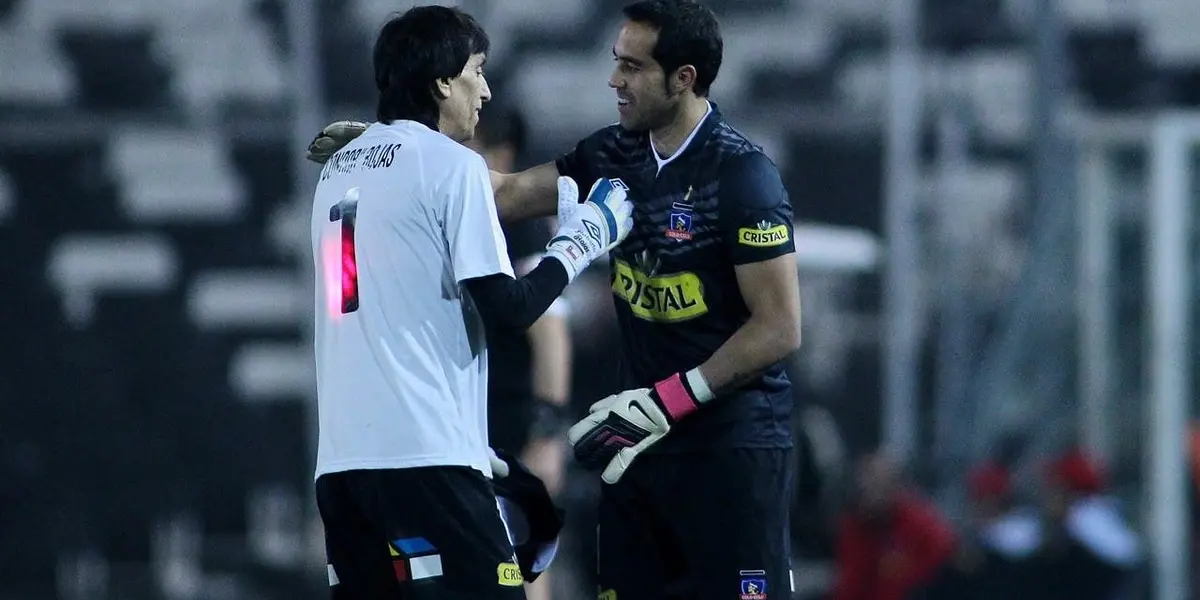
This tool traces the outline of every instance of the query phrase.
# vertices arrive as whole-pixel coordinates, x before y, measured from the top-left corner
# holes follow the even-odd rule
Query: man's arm
[[[591,137],[580,142],[573,151],[559,158],[556,162],[546,163],[518,173],[508,174],[490,171],[490,178],[500,222],[513,222],[543,216],[555,216],[558,206],[557,178],[561,175],[573,177],[580,187],[589,186],[596,178],[587,173],[585,144]],[[368,125],[357,121],[337,121],[326,126],[311,142],[306,152],[306,159],[322,165],[337,151],[363,133]]]
[[[568,315],[569,309],[565,298],[558,297],[533,325],[528,328],[527,334],[531,352],[531,371],[533,394],[538,400],[559,408],[565,408],[570,393],[571,343]],[[537,258],[530,257],[521,261],[517,266],[518,272],[524,273]],[[556,229],[558,225],[553,225],[551,231]]]
[[[572,178],[580,190],[588,190],[601,175],[593,170],[598,149],[610,132],[605,128],[578,142],[575,147],[555,160],[514,174],[505,174],[494,172],[490,174],[501,222],[512,222],[531,218],[554,215],[563,212],[559,204],[565,201],[576,202],[576,200],[561,198],[558,192],[558,177],[563,176]]]
[[[558,260],[542,259],[538,266],[526,275],[518,279],[501,274],[469,279],[462,282],[471,295],[483,321],[490,326],[500,328],[525,329],[537,322],[569,283],[569,276],[564,266]]]
[[[554,216],[557,210],[558,196],[557,181],[559,173],[555,163],[549,162],[517,173],[507,174],[491,171],[490,176],[500,222],[515,222],[537,217]]]
[[[698,370],[717,397],[750,381],[797,349],[801,342],[801,304],[797,271],[794,254],[788,254],[761,262],[735,266],[737,283],[751,316]]]
[[[565,223],[561,224],[538,265],[525,277],[516,280],[508,256],[505,238],[501,229],[484,159],[476,153],[472,160],[464,161],[439,191],[445,202],[445,234],[455,278],[468,289],[484,322],[492,326],[526,328],[536,320],[580,271],[627,235],[632,225],[632,205],[626,198],[623,190],[610,187],[594,189],[591,198]]]
[[[751,316],[699,369],[700,376],[715,396],[731,391],[751,380],[798,348],[801,341],[801,304],[797,271],[795,262],[791,204],[777,168],[764,154],[753,152],[726,161],[720,175],[720,228],[733,262],[739,291]]]
[[[569,396],[570,386],[571,345],[569,325],[565,316],[561,311],[556,311],[553,307],[548,311],[527,330],[531,345],[534,395],[558,407],[565,407]]]

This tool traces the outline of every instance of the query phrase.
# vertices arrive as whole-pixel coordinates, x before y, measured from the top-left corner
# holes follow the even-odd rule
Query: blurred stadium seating
[[[323,572],[305,562],[297,538],[247,539],[248,532],[295,530],[309,493],[311,352],[303,343],[308,314],[304,264],[307,260],[305,190],[293,189],[295,146],[286,117],[290,109],[285,0],[4,0],[0,2],[0,234],[6,248],[0,268],[0,319],[7,343],[0,345],[0,532],[0,599],[53,598],[57,589],[100,599],[72,582],[102,579],[90,557],[103,556],[110,598],[294,598],[321,593]],[[713,99],[780,164],[801,220],[881,234],[881,117],[885,100],[884,0],[713,0],[724,19],[726,59]],[[926,0],[924,38],[929,54],[923,72],[933,98],[964,104],[971,156],[948,178],[951,193],[963,195],[972,225],[1021,222],[1027,185],[1024,158],[1030,126],[1031,59],[1026,41],[1032,0]],[[544,160],[613,118],[609,52],[620,1],[507,0],[466,4],[481,16],[495,43],[489,67],[495,90],[532,116],[530,159]],[[1111,112],[1200,103],[1200,14],[1193,0],[1064,0],[1061,5],[1070,27],[1072,103]],[[403,3],[385,0],[322,0],[319,48],[330,117],[370,118],[374,102],[368,50],[376,27]],[[809,367],[843,374],[837,387],[800,386],[865,431],[852,435],[860,448],[875,438],[877,425],[860,416],[876,414],[878,358],[870,325],[826,334],[845,349]],[[852,288],[815,286],[829,301],[806,304],[806,320],[841,319],[872,323],[880,305],[876,277],[864,273]],[[188,543],[203,548],[198,565],[171,562]],[[591,396],[588,377],[580,377],[580,396]]]

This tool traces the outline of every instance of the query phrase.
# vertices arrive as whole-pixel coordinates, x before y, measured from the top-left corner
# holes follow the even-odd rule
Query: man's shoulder
[[[464,145],[436,132],[429,131],[417,136],[416,140],[420,145],[420,149],[431,159],[446,167],[463,165],[474,166],[485,164],[481,155]]]
[[[628,131],[617,123],[599,129],[581,140],[570,151],[555,160],[560,174],[574,177],[581,187],[588,186],[597,176],[613,176],[612,171],[635,167],[643,164],[648,160],[649,146],[646,132],[638,132]]]
[[[773,159],[766,154],[765,149],[754,142],[745,134],[722,119],[717,125],[710,137],[707,149],[715,161],[714,170],[721,181],[731,177],[737,179],[760,176],[778,176],[779,170]]]
[[[759,154],[765,155],[762,147],[754,143],[747,135],[724,119],[722,117],[716,124],[710,137],[708,147],[718,158],[721,163],[735,159],[745,160],[744,156]]]
[[[613,150],[611,149],[626,151],[636,147],[644,146],[645,132],[640,132],[627,130],[618,123],[614,123],[597,130],[583,140],[583,145],[589,146],[592,151]]]
[[[417,142],[418,165],[424,181],[434,189],[445,189],[444,185],[460,186],[479,177],[487,178],[487,165],[482,156],[473,150],[444,136],[435,133],[434,135],[422,135]]]

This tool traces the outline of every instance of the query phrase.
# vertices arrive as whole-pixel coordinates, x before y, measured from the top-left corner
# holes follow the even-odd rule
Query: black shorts
[[[324,526],[332,599],[337,600],[415,599],[426,600],[493,599],[516,600],[524,598],[523,582],[504,523],[500,516],[491,482],[481,473],[468,467],[426,467],[406,469],[357,470],[323,475],[316,482],[316,500]]]
[[[598,574],[602,600],[633,600],[670,598],[740,600],[787,599],[791,594],[789,515],[794,469],[791,449],[721,449],[687,454],[642,454],[616,485],[602,485],[598,522]]]

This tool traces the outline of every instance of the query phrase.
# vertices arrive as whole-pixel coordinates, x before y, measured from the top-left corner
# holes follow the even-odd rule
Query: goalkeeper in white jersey
[[[621,184],[601,179],[574,217],[563,222],[538,266],[520,280],[513,276],[484,159],[461,144],[472,138],[480,107],[491,98],[483,70],[489,39],[471,16],[455,9],[434,6],[414,8],[384,25],[374,48],[375,77],[379,95],[377,118],[360,137],[328,158],[314,196],[311,229],[316,274],[315,349],[318,380],[319,438],[315,478],[318,505],[325,528],[329,578],[334,599],[413,598],[524,598],[522,569],[498,509],[491,477],[509,471],[487,447],[487,346],[484,327],[526,328],[535,321],[577,274],[629,234],[632,207]],[[559,187],[565,201],[577,201],[578,189],[565,177]]]

